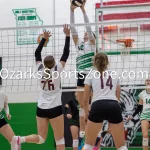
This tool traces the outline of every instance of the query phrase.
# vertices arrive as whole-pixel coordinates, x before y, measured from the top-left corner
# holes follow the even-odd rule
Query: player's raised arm
[[[48,31],[44,30],[43,33],[43,37],[40,43],[35,51],[35,56],[36,64],[40,63],[42,61],[41,52],[46,41],[47,40],[48,40],[51,35],[52,34]]]
[[[77,45],[79,37],[78,38],[78,33],[75,27],[71,27],[72,36],[75,46]],[[75,20],[74,11],[76,7],[71,4],[70,11],[70,24],[75,24]]]
[[[135,111],[132,116],[134,116],[139,113],[141,114],[143,109],[143,99],[140,98],[139,101],[138,105]]]
[[[64,27],[64,32],[66,36],[64,49],[63,52],[62,56],[61,57],[60,61],[63,67],[64,67],[67,60],[69,56],[70,50],[70,27],[69,29],[68,25],[65,24]]]
[[[92,31],[92,30],[91,26],[85,26],[86,28],[86,30],[88,34],[89,39],[92,45],[95,45],[96,44],[94,34]],[[86,0],[85,0],[84,4],[80,7],[83,13],[84,21],[86,23],[90,23],[89,20],[89,19],[86,12],[85,7]]]

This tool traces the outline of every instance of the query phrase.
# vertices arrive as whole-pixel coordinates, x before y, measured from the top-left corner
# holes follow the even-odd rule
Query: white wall
[[[53,0],[13,0],[1,0],[0,3],[0,23],[0,27],[15,27],[16,25],[16,21],[14,16],[12,12],[12,9],[16,9],[31,8],[36,8],[37,10],[37,12],[40,17],[44,22],[44,25],[52,25],[53,23]],[[70,21],[70,1],[68,0],[55,0],[56,6],[56,16],[55,21],[56,19],[56,24],[60,24],[69,23]],[[88,0],[86,6],[89,17],[92,22],[94,21],[94,16],[93,16],[95,11],[94,8],[94,1],[96,0]],[[76,12],[76,22],[80,23],[84,21],[83,20],[80,9],[77,9]]]

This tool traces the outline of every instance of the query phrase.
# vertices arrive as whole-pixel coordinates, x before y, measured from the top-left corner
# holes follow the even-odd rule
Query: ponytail
[[[43,91],[46,85],[50,78],[51,79],[52,78],[51,69],[47,68],[45,68],[46,75],[45,73],[44,76],[46,78],[47,78],[45,82],[44,81],[43,89]],[[48,77],[49,77],[49,78],[48,79]]]
[[[46,81],[43,86],[43,91],[46,85],[50,78],[51,80],[52,78],[51,69],[53,68],[55,64],[55,60],[53,56],[49,55],[50,56],[46,56],[44,59],[44,63],[45,69],[44,74],[45,72],[44,77],[47,78]]]
[[[99,53],[97,53],[95,57],[95,62],[94,63],[96,67],[101,74],[102,76],[103,73],[107,68],[109,61],[108,63],[108,58],[106,54],[101,52]]]

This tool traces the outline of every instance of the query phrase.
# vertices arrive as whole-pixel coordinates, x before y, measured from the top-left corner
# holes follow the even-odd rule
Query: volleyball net
[[[150,67],[150,21],[146,19],[117,21],[106,21],[101,23],[79,24],[74,24],[78,32],[80,39],[83,40],[84,34],[86,31],[85,26],[91,26],[93,31],[96,35],[96,41],[97,51],[104,52],[108,55],[109,59],[109,64],[108,68],[115,73],[114,77],[118,76],[121,81],[122,88],[134,88],[144,88],[145,80],[149,77]],[[6,28],[0,29],[0,39],[1,73],[0,71],[1,79],[1,90],[12,93],[24,92],[31,93],[38,92],[40,89],[38,79],[39,78],[36,72],[36,67],[34,54],[36,49],[38,45],[37,40],[38,36],[42,33],[44,29],[51,31],[52,35],[49,40],[49,41],[42,51],[42,58],[48,55],[53,55],[58,63],[62,54],[65,42],[65,35],[63,32],[63,25],[55,25],[57,26],[28,27]],[[76,58],[78,53],[71,37],[70,54],[64,71],[60,74],[61,78],[61,85],[64,91],[75,91],[77,82]],[[131,43],[128,41],[128,46],[126,46],[127,43],[119,41],[117,40],[126,40],[128,39],[134,39]],[[81,64],[81,68],[84,65],[88,65],[88,61],[84,60]],[[102,37],[102,25],[104,33]]]

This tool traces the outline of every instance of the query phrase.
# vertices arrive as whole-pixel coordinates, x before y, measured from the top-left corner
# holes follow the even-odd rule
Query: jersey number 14
[[[111,90],[113,86],[112,84],[112,80],[111,76],[109,76],[106,82],[106,86],[109,86],[110,88]],[[104,83],[102,75],[100,79],[101,79],[101,89],[104,89]]]

